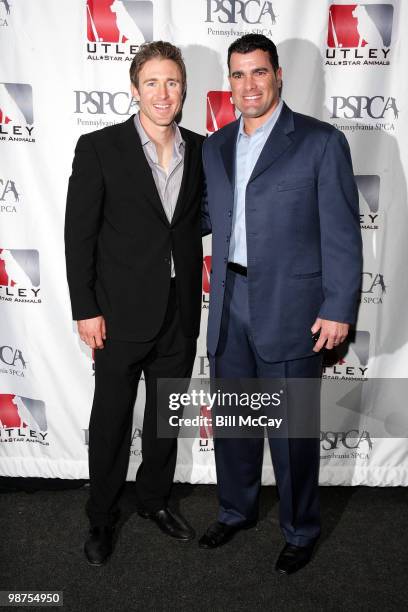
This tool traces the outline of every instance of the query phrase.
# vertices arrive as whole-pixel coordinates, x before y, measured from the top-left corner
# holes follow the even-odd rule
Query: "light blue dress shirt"
[[[247,259],[246,225],[245,212],[246,190],[248,181],[264,146],[269,136],[279,117],[283,103],[281,99],[276,108],[272,114],[264,124],[258,128],[249,136],[244,131],[243,120],[241,116],[237,139],[236,148],[235,178],[234,207],[232,221],[232,229],[229,252],[229,261],[247,267]]]

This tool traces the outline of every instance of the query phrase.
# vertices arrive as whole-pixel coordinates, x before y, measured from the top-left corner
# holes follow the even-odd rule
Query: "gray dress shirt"
[[[138,112],[134,118],[135,126],[141,141],[142,147],[153,176],[157,190],[161,200],[167,219],[171,222],[177,202],[182,180],[184,165],[185,143],[176,122],[173,123],[174,135],[174,142],[173,153],[169,168],[168,173],[159,164],[157,151],[154,143],[149,137],[142,126]],[[175,277],[175,270],[173,257],[171,254],[171,277]]]

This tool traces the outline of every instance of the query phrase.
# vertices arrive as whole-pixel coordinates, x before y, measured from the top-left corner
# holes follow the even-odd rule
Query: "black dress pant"
[[[128,468],[134,404],[140,375],[144,372],[146,387],[146,399],[142,437],[142,462],[136,475],[136,491],[139,507],[153,512],[167,505],[174,476],[177,454],[177,438],[158,438],[157,432],[157,391],[157,378],[190,378],[196,351],[196,339],[185,337],[181,328],[174,280],[172,280],[165,319],[159,333],[155,339],[145,343],[117,341],[107,338],[104,349],[95,351],[95,391],[89,427],[89,451],[90,497],[87,510],[92,525],[105,525],[113,523],[117,514],[117,502],[122,487],[125,482]]]

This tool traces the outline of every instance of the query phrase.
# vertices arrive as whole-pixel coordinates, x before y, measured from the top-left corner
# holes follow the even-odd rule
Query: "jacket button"
[[[226,286],[225,285],[225,281],[222,281],[222,287]]]
[[[232,211],[230,211],[232,210],[228,211],[228,216],[231,217],[232,215]]]

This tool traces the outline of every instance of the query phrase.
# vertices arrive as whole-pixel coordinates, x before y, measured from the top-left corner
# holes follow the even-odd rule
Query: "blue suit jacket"
[[[301,358],[314,354],[310,328],[317,317],[342,322],[355,323],[361,279],[362,255],[358,197],[348,143],[343,134],[327,123],[293,112],[284,104],[280,116],[265,145],[250,177],[246,192],[246,220],[249,310],[254,343],[261,358],[271,362]],[[217,131],[204,143],[203,158],[207,189],[207,196],[203,206],[203,233],[212,232],[212,265],[208,336],[208,352],[214,356],[218,345],[225,287],[234,199],[235,151],[239,120]]]

